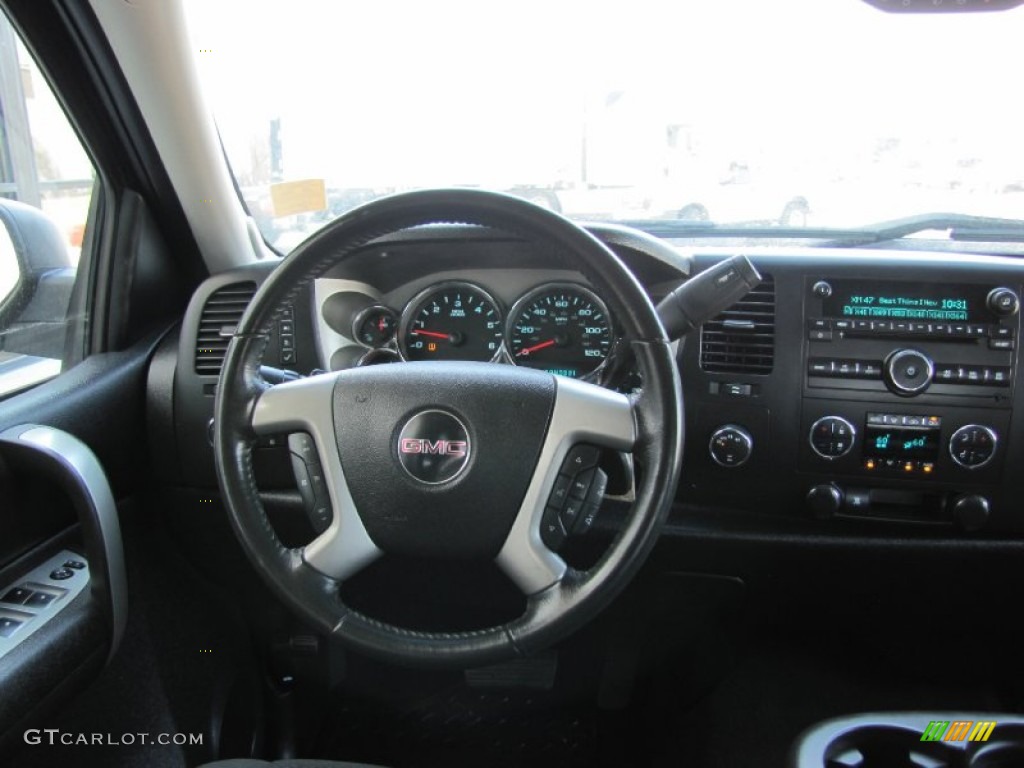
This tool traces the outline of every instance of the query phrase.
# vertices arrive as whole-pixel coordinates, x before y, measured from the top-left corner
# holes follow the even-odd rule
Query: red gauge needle
[[[557,341],[551,339],[520,350],[516,356],[523,356],[528,355],[536,351],[555,345]]]
[[[412,330],[412,335],[421,335],[429,337],[447,340],[449,339],[449,334],[423,330]]]

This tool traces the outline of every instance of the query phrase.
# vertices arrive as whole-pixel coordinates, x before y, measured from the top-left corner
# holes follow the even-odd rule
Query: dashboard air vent
[[[734,305],[703,325],[701,330],[700,363],[704,371],[721,373],[769,374],[772,370],[774,361],[775,293],[774,279],[765,274],[763,282]]]
[[[202,312],[196,341],[195,370],[197,374],[215,376],[219,375],[229,342],[245,310],[255,294],[256,288],[255,282],[248,281],[225,285],[211,294],[208,298]]]

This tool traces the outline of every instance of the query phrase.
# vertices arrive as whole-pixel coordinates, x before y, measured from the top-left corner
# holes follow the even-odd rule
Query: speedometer
[[[502,342],[502,318],[496,302],[482,289],[472,284],[463,282],[451,282],[433,286],[410,301],[403,316],[401,335],[403,353],[407,360],[434,360],[491,361],[499,354]]]
[[[509,355],[516,364],[530,367],[573,378],[583,378],[593,374],[604,365],[612,346],[613,337],[610,317],[604,304],[594,293],[581,286],[569,283],[544,285],[528,293],[516,303],[509,317],[507,332]]]

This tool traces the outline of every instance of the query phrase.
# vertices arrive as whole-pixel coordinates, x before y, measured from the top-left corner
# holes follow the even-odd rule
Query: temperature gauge
[[[397,317],[394,311],[384,305],[374,305],[361,310],[355,317],[353,323],[353,338],[367,347],[376,348],[387,345],[394,339],[397,326]]]

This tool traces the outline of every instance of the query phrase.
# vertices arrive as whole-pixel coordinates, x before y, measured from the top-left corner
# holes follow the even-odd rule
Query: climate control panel
[[[1009,413],[1003,410],[950,408],[927,411],[917,408],[874,410],[870,404],[806,399],[803,421],[806,446],[800,462],[805,471],[926,483],[943,482],[997,482],[1006,451],[1001,439],[1009,430]]]

